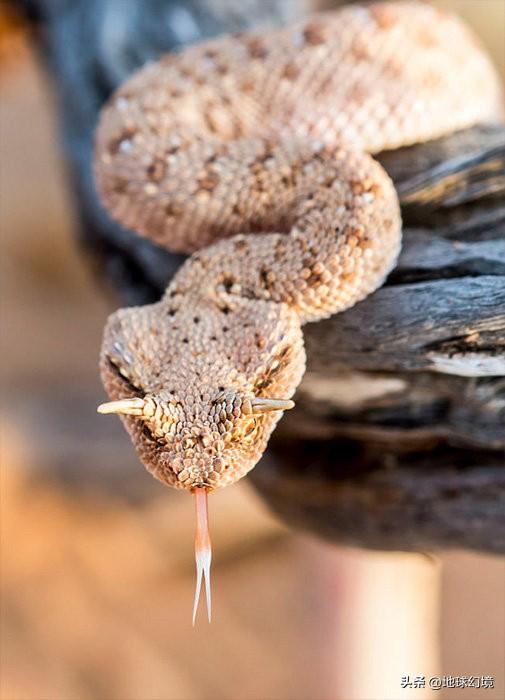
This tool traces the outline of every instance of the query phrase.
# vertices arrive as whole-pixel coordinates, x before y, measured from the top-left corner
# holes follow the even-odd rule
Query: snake
[[[290,26],[219,37],[166,56],[141,68],[121,85],[102,109],[96,133],[94,170],[98,195],[112,218],[161,247],[189,254],[156,304],[120,309],[110,316],[105,327],[100,363],[102,381],[110,400],[98,406],[99,413],[119,414],[145,468],[165,484],[195,495],[197,525],[195,541],[197,572],[193,624],[204,581],[210,621],[210,546],[207,494],[238,481],[257,464],[279,419],[288,408],[306,368],[302,326],[348,309],[379,288],[395,264],[401,247],[401,213],[393,182],[372,154],[434,139],[479,123],[503,119],[503,95],[498,75],[480,43],[458,17],[419,1],[403,0],[350,6],[310,16]]]

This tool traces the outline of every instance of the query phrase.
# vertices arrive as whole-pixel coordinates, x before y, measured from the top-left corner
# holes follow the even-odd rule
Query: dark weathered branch
[[[505,375],[505,276],[483,275],[478,276],[433,280],[384,287],[351,311],[308,328],[306,334],[310,369],[330,371],[338,366],[392,371],[428,369],[467,376]],[[482,334],[487,338],[483,343]]]
[[[420,550],[461,547],[500,553],[505,552],[505,469],[501,459],[475,453],[472,461],[449,449],[433,458],[428,450],[404,465],[394,456],[383,454],[383,464],[377,463],[372,469],[370,455],[361,455],[356,443],[309,443],[302,447],[293,445],[291,452],[284,453],[281,461],[272,461],[256,468],[253,479],[258,489],[277,513],[291,524],[311,531],[329,540],[381,549]],[[288,467],[288,463],[297,465],[297,469]]]
[[[308,370],[298,393],[298,410],[287,415],[279,428],[274,447],[276,459],[253,472],[252,479],[274,509],[295,526],[305,527],[326,537],[374,547],[408,549],[448,547],[466,547],[505,552],[505,224],[505,128],[496,126],[475,128],[438,141],[379,156],[398,185],[406,226],[403,249],[397,266],[384,287],[350,311],[306,328]]]
[[[404,247],[399,262],[385,286],[349,312],[306,327],[308,370],[297,396],[297,409],[286,415],[276,431],[272,456],[254,470],[251,477],[267,501],[289,522],[334,539],[373,547],[409,549],[463,546],[505,552],[505,128],[487,124],[429,143],[379,155],[400,193],[405,227]],[[25,0],[24,4],[44,24],[44,43],[61,99],[66,148],[75,183],[83,239],[108,280],[128,303],[156,300],[181,260],[112,223],[97,202],[91,175],[92,138],[99,107],[117,84],[140,64],[182,44],[224,31],[288,18],[303,6],[290,0],[245,3],[233,16],[223,14],[221,2],[157,0],[146,6],[138,0],[123,6],[119,31],[111,18],[118,3],[79,0],[69,4],[48,0]],[[182,6],[189,24],[176,19]],[[112,45],[106,29],[116,27]],[[195,27],[192,36],[183,33],[189,25]]]
[[[489,124],[458,132],[445,138],[395,151],[386,152],[380,155],[379,159],[395,182],[404,210],[417,205],[434,209],[441,207],[452,207],[492,196],[505,196],[504,162],[505,148],[503,129],[500,125]]]

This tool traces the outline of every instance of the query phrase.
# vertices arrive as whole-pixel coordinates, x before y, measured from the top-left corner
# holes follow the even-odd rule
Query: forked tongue
[[[196,527],[195,540],[196,583],[192,622],[194,627],[195,623],[202,585],[202,580],[204,581],[208,621],[211,622],[211,595],[210,578],[211,552],[211,544],[209,532],[208,513],[208,493],[206,488],[193,488],[193,494],[195,498]]]

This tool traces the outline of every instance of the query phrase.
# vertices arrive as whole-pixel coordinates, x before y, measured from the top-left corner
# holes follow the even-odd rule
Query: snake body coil
[[[268,33],[227,36],[161,59],[139,71],[119,89],[102,113],[96,141],[96,181],[101,198],[114,218],[160,245],[176,251],[195,252],[179,270],[158,304],[120,310],[111,316],[105,330],[101,359],[102,380],[112,401],[99,407],[101,413],[119,413],[146,468],[167,485],[195,492],[197,507],[197,604],[202,576],[209,577],[210,553],[206,512],[206,492],[239,480],[259,461],[272,431],[302,379],[305,363],[301,326],[351,307],[379,286],[395,262],[400,247],[401,221],[397,196],[390,179],[369,153],[420,142],[504,115],[499,81],[486,55],[459,19],[417,2],[386,2],[365,6],[353,6]]]

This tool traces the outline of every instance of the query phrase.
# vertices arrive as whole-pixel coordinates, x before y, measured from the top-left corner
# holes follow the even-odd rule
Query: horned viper
[[[500,83],[490,62],[476,40],[457,18],[419,2],[403,1],[349,6],[278,30],[222,37],[168,56],[141,69],[119,88],[102,112],[96,139],[95,169],[98,192],[113,218],[167,249],[193,253],[175,275],[162,299],[154,305],[119,310],[110,317],[104,333],[100,372],[111,401],[99,407],[101,413],[119,413],[145,467],[169,486],[194,492],[197,505],[197,599],[203,574],[208,577],[210,557],[206,507],[206,493],[237,481],[256,465],[282,412],[293,406],[292,397],[305,371],[302,325],[347,309],[379,287],[394,264],[400,248],[401,222],[398,199],[390,178],[369,154],[431,139],[504,114]]]

